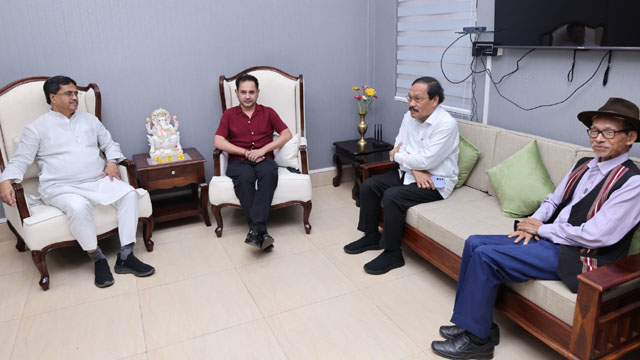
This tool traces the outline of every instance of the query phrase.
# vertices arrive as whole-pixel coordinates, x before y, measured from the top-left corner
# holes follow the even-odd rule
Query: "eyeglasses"
[[[587,129],[587,131],[590,138],[597,138],[599,134],[603,134],[601,135],[606,139],[613,139],[616,135],[617,133],[622,132],[628,134],[630,130],[616,130],[610,129],[600,130],[593,128]]]
[[[406,98],[408,101],[409,102],[415,101],[413,102],[418,103],[419,103],[423,101],[425,99],[417,97],[415,98],[408,95],[407,94]]]
[[[67,91],[56,95],[63,95],[67,97],[71,97],[74,96],[78,97],[79,93],[78,91]]]

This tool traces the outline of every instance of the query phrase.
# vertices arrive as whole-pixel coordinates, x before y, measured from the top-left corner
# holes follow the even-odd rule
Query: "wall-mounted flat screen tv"
[[[640,0],[495,0],[494,44],[499,47],[549,48],[634,50],[640,50]]]

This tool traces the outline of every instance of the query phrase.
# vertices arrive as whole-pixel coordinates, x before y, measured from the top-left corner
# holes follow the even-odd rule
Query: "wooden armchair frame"
[[[628,284],[640,278],[640,253],[578,276],[579,284],[573,326],[568,325],[538,306],[506,286],[501,287],[496,303],[496,308],[567,359],[613,359],[618,358],[640,347],[640,287],[621,295],[605,299],[606,292],[624,284]],[[461,259],[462,258],[406,223],[402,241],[411,249],[452,278],[457,280]],[[384,172],[398,166],[395,162],[386,161],[361,165],[363,172],[362,181],[376,174]]]
[[[299,134],[304,137],[304,127],[305,123],[304,116],[304,88],[303,75],[299,74],[297,77],[287,73],[277,68],[268,66],[256,66],[244,70],[228,78],[223,75],[219,76],[219,90],[222,109],[222,113],[227,110],[224,83],[233,81],[242,74],[252,72],[258,70],[267,70],[275,72],[289,79],[299,81],[300,91],[299,90],[300,113]],[[309,222],[309,218],[312,207],[312,200],[307,201],[289,201],[284,203],[271,205],[271,209],[274,210],[293,205],[301,205],[303,208],[303,222],[306,234],[309,234],[312,228]],[[215,231],[217,237],[221,237],[223,228],[223,222],[221,214],[221,208],[228,207],[241,208],[240,204],[224,203],[217,205],[211,205],[211,209],[217,224]],[[306,145],[301,144],[298,149],[300,155],[301,165],[301,174],[308,174],[307,149]],[[218,149],[214,149],[213,154],[214,172],[214,176],[221,176],[221,167],[220,158],[222,151]]]
[[[55,243],[47,246],[40,250],[32,250],[31,253],[33,261],[41,275],[39,284],[43,290],[48,290],[50,283],[50,278],[46,262],[46,256],[49,251],[59,248],[80,245],[76,240],[68,240]],[[21,223],[25,219],[31,216],[28,207],[22,184],[14,182],[13,186],[16,197],[16,203]],[[139,219],[143,225],[143,241],[148,252],[153,251],[154,244],[151,237],[154,226],[154,222],[152,217],[140,217]],[[99,88],[95,83],[91,83],[86,86],[77,86],[78,90],[83,91],[93,90],[95,94],[95,115],[101,122],[101,96]],[[43,76],[25,78],[15,81],[0,89],[0,96],[3,94],[16,87],[30,82],[41,81],[46,81],[49,77]],[[126,159],[118,164],[125,167],[130,185],[135,188],[139,187],[137,182],[135,165],[133,161]],[[21,252],[26,251],[26,245],[24,240],[10,221],[7,221],[8,226],[17,238],[16,249]],[[108,238],[117,234],[118,229],[117,227],[97,236],[97,240]],[[2,155],[2,149],[0,149],[0,171],[4,171],[5,165]]]

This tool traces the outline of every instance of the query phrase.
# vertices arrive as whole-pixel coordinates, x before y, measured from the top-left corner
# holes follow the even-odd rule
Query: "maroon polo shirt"
[[[258,149],[263,147],[273,141],[273,135],[274,131],[280,134],[288,128],[278,115],[272,108],[257,104],[255,109],[250,119],[243,111],[239,105],[226,110],[223,114],[216,134],[223,137],[228,141],[233,144],[247,150]],[[243,155],[231,155],[231,159],[244,159]],[[265,158],[274,158],[273,152],[271,151],[265,154]]]

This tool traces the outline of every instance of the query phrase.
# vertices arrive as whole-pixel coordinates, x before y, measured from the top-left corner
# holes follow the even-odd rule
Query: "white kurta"
[[[35,159],[40,167],[39,182],[39,192],[45,204],[57,195],[70,193],[81,195],[95,204],[107,205],[115,202],[127,193],[134,190],[130,185],[122,181],[111,181],[108,177],[102,178],[106,163],[100,155],[101,150],[108,159],[123,159],[119,144],[113,141],[109,132],[95,116],[86,112],[76,111],[70,119],[55,111],[50,111],[36,119],[24,128],[19,145],[1,176],[0,181],[11,179],[20,182],[28,167]]]

